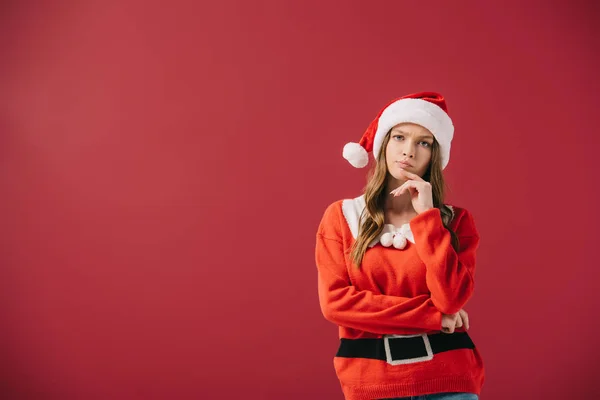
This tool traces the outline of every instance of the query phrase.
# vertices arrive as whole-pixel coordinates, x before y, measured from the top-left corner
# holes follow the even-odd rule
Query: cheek
[[[399,151],[399,147],[397,142],[390,141],[386,147],[386,159],[389,167],[389,165],[390,161],[392,161],[396,158]]]
[[[427,169],[432,159],[432,155],[430,150],[424,148],[420,155],[420,161],[421,167],[424,171],[424,173]]]
[[[423,158],[428,164],[431,161],[432,157],[432,153],[430,149],[424,149],[423,152]]]
[[[399,143],[391,140],[388,143],[387,147],[386,145],[386,156],[389,155],[393,155],[397,153],[399,149]]]

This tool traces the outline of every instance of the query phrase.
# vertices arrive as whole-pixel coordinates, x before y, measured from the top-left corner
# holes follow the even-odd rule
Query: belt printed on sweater
[[[336,357],[376,359],[386,361],[392,365],[407,364],[431,360],[434,354],[446,351],[460,349],[474,349],[475,345],[466,332],[456,332],[451,334],[444,333],[411,335],[386,335],[382,338],[340,339],[340,345]]]

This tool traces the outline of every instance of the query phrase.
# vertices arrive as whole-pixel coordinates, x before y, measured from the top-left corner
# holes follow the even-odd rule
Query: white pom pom
[[[406,247],[407,241],[406,237],[404,235],[398,234],[394,236],[393,241],[393,246],[398,249],[403,249]]]
[[[391,246],[394,238],[392,233],[387,232],[382,235],[380,241],[382,245],[382,246],[387,247]]]
[[[343,157],[348,160],[351,165],[357,168],[362,168],[367,165],[369,160],[367,151],[358,143],[350,142],[345,145],[343,149]]]

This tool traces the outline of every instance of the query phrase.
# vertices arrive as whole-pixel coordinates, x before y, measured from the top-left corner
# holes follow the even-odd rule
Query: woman
[[[365,132],[359,143],[347,143],[342,154],[353,166],[362,168],[368,164],[368,152],[372,152],[376,163],[363,195],[356,198],[337,201],[327,207],[318,228],[316,250],[319,301],[324,317],[339,326],[340,346],[333,361],[346,400],[403,398],[469,400],[478,399],[484,379],[483,360],[466,331],[469,327],[468,314],[462,309],[473,294],[476,251],[480,240],[472,215],[465,209],[444,204],[444,183],[442,171],[448,163],[454,128],[443,97],[439,93],[425,92],[402,97],[385,106]]]

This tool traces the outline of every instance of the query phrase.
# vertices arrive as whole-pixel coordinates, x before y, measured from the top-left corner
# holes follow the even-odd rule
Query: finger
[[[457,328],[461,328],[463,325],[463,321],[460,313],[459,312],[455,327]]]
[[[399,190],[403,187],[404,184],[395,189],[390,192],[391,195],[393,195],[397,194]]]
[[[462,310],[462,318],[466,329],[468,330],[469,328],[469,320],[468,313],[466,311]]]
[[[410,185],[409,182],[411,181],[407,181],[402,185],[401,186],[396,194],[396,195],[400,195],[403,194]]]
[[[404,193],[406,190],[410,190],[410,188],[413,188],[418,191],[419,190],[417,186],[418,184],[417,182],[410,180],[409,180],[399,187],[397,192],[396,195],[400,195]]]
[[[404,185],[404,182],[403,184],[390,192],[391,195],[397,194],[399,191]]]
[[[450,327],[444,327],[442,331],[449,334],[454,333],[454,327],[452,326]]]
[[[424,182],[426,182],[425,180],[420,177],[420,176],[410,172],[403,169],[400,169],[401,173],[413,180]]]
[[[442,314],[441,325],[442,325],[441,330],[444,333],[449,333],[451,328],[453,328],[455,324],[454,316],[452,315]]]
[[[454,314],[444,314],[442,322],[443,329],[442,329],[444,333],[454,333],[458,317],[458,313]]]
[[[396,196],[401,195],[404,191],[406,187],[406,185],[411,181],[408,181],[404,183],[403,184],[393,191],[392,192],[393,195]]]

